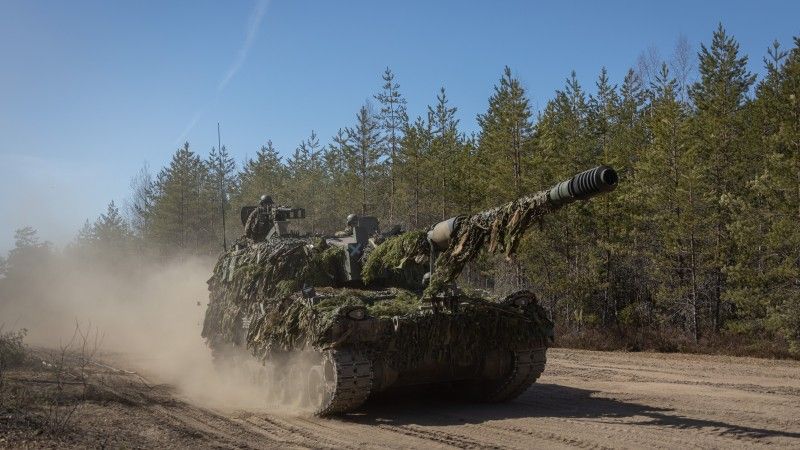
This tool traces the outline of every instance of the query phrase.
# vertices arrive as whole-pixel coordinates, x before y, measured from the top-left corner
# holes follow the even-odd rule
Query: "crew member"
[[[341,231],[335,232],[335,237],[345,237],[352,236],[354,228],[358,222],[358,216],[355,214],[348,214],[346,221],[346,227]]]
[[[262,195],[259,204],[248,217],[245,227],[245,235],[255,241],[261,241],[265,239],[272,228],[274,224],[274,211],[272,198],[268,195]]]

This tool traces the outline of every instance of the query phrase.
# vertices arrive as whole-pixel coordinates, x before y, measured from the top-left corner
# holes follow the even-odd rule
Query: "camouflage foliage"
[[[295,350],[333,348],[347,341],[348,345],[365,346],[378,351],[374,356],[385,361],[398,370],[404,370],[426,360],[459,362],[499,347],[545,346],[552,335],[552,326],[529,292],[521,293],[531,301],[523,308],[513,306],[511,297],[499,300],[490,300],[479,294],[458,293],[450,302],[450,308],[422,301],[421,291],[393,287],[385,289],[337,287],[346,249],[326,245],[322,239],[278,238],[256,243],[245,238],[220,259],[209,282],[210,300],[202,333],[212,347],[230,344],[245,346],[255,355],[265,359],[276,352]],[[364,275],[387,284],[386,274],[402,279],[409,270],[427,267],[428,250],[424,232],[411,232],[389,239],[370,253],[364,268]],[[366,309],[367,320],[359,322],[347,319],[347,313],[355,308]],[[314,286],[314,292],[302,293],[303,286]],[[360,329],[358,323],[368,325]]]
[[[459,298],[460,306],[458,310],[419,308],[423,305],[419,296],[404,290],[373,291],[324,288],[317,293],[324,299],[315,304],[297,293],[283,299],[251,323],[247,336],[247,344],[256,355],[266,358],[274,352],[313,348],[320,349],[335,347],[342,343],[332,336],[333,331],[353,326],[344,314],[353,307],[366,307],[369,316],[377,319],[370,326],[369,336],[348,335],[355,340],[369,338],[369,347],[381,351],[374,357],[386,361],[397,370],[406,370],[426,360],[456,362],[467,360],[496,348],[513,348],[548,345],[552,336],[552,326],[539,306],[533,302],[524,309],[508,308],[503,301],[493,302],[480,297],[465,295]]]
[[[271,308],[274,303],[307,285],[316,286],[331,286],[342,269],[343,249],[327,246],[321,239],[314,243],[309,239],[281,238],[256,243],[248,239],[241,239],[233,249],[220,258],[209,281],[210,300],[206,314],[202,335],[213,347],[215,343],[228,342],[243,344],[242,321],[253,313],[254,308]]]
[[[387,279],[391,283],[408,287],[420,287],[424,272],[427,272],[430,253],[430,245],[425,231],[411,231],[388,239],[369,253],[362,270],[362,280],[368,285],[380,279]]]
[[[460,216],[456,222],[455,229],[448,248],[441,253],[436,262],[430,285],[425,292],[427,298],[435,295],[456,279],[468,262],[476,258],[483,248],[491,252],[504,253],[508,256],[514,253],[524,233],[537,218],[550,212],[555,208],[548,202],[546,190],[531,196],[524,197],[495,208],[470,216]]]

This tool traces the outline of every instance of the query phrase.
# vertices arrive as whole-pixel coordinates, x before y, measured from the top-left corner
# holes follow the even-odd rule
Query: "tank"
[[[405,386],[439,385],[473,401],[500,402],[516,398],[536,381],[545,368],[546,350],[553,341],[553,324],[531,291],[523,290],[501,297],[460,288],[456,282],[464,266],[484,251],[513,255],[525,231],[540,218],[568,204],[612,191],[617,185],[617,173],[610,167],[600,166],[578,174],[547,189],[475,214],[453,217],[423,230],[381,233],[375,217],[356,217],[346,231],[325,237],[301,237],[290,232],[289,221],[305,218],[303,209],[273,208],[274,225],[267,238],[258,242],[244,236],[220,257],[208,282],[210,294],[202,334],[216,358],[235,350],[248,353],[258,360],[280,391],[281,380],[302,380],[302,392],[273,392],[303,403],[317,415],[343,414],[356,409],[373,394]],[[309,364],[296,365],[291,356],[299,352],[310,356]],[[242,224],[253,211],[253,207],[242,209]]]

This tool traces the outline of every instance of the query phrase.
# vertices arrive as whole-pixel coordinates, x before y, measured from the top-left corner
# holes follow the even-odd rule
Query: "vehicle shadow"
[[[600,397],[596,391],[551,384],[537,384],[512,402],[494,404],[472,403],[444,398],[442,394],[430,391],[416,392],[398,392],[372,399],[357,413],[342,417],[348,421],[363,424],[442,426],[450,425],[475,424],[501,419],[547,417],[605,420],[630,418],[630,422],[645,427],[662,427],[683,430],[713,429],[717,435],[755,439],[769,437],[784,437],[800,439],[800,432],[750,427],[721,421],[688,417],[668,408],[662,408]]]

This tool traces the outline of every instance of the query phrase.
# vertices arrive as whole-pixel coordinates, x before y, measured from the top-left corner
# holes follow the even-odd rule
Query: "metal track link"
[[[320,416],[344,413],[354,410],[364,403],[371,393],[373,377],[372,363],[366,356],[359,352],[346,349],[340,350],[328,350],[323,357],[323,370],[326,374],[325,380],[327,393],[326,398],[322,405],[316,410],[315,414]]]
[[[516,398],[528,389],[539,377],[543,373],[546,362],[546,348],[538,348],[534,349],[514,351],[514,366],[512,372],[508,377],[505,382],[492,392],[487,393],[484,399],[489,402],[498,402],[507,401]]]

